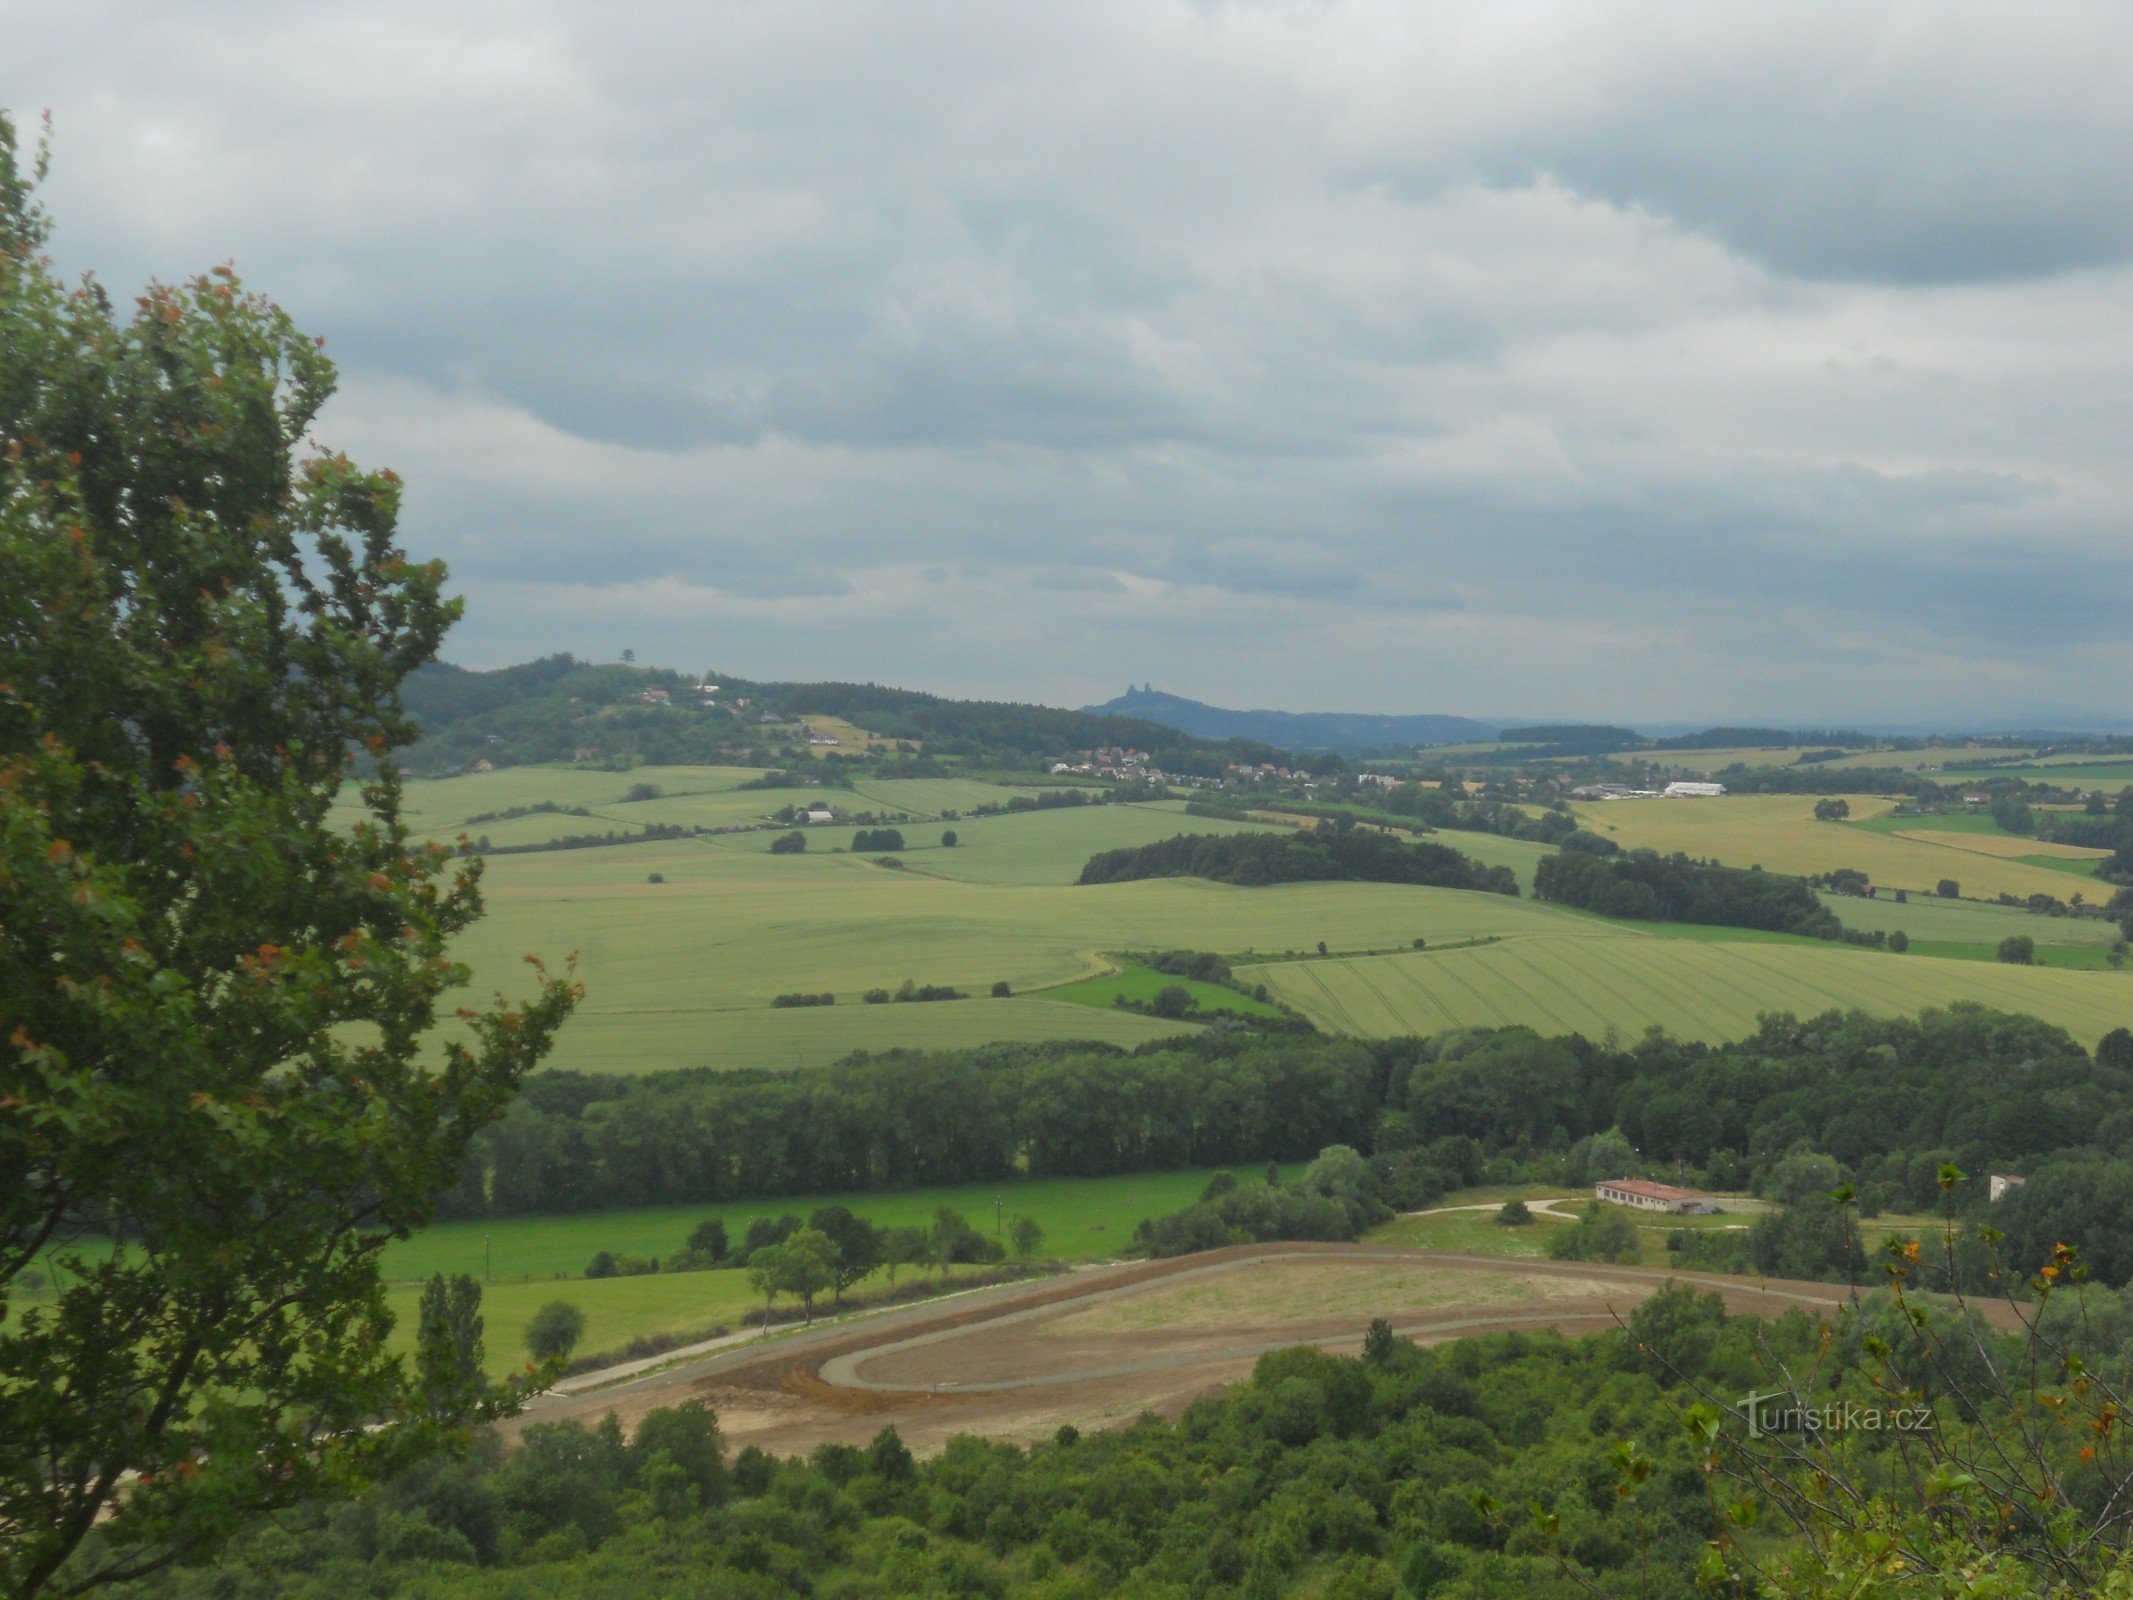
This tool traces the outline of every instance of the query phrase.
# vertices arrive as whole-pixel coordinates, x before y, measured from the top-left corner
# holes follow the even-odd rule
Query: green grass
[[[2102,918],[2052,917],[2013,907],[1915,894],[1903,905],[1886,896],[1873,899],[1825,894],[1820,897],[1845,926],[1869,932],[1904,930],[1916,946],[1921,941],[1960,943],[1995,942],[2011,935],[2029,935],[2041,945],[2107,945],[2119,935],[2115,922]]]
[[[1269,831],[1266,825],[1187,816],[1180,811],[1145,805],[1107,805],[1064,808],[968,820],[952,824],[960,842],[953,849],[940,848],[934,829],[912,842],[920,847],[904,853],[912,870],[959,882],[1003,886],[1073,885],[1090,857],[1104,850],[1142,845],[1189,833],[1226,834]]]
[[[861,1046],[975,1043],[973,1027],[996,1026],[998,1037],[1152,1038],[1159,1025],[1023,995],[1107,971],[1106,950],[1187,948],[1224,952],[1383,948],[1560,927],[1562,912],[1507,897],[1399,885],[1332,883],[1248,889],[1196,880],[1157,880],[1095,886],[954,880],[922,870],[955,858],[958,870],[1006,874],[958,851],[911,852],[909,870],[890,870],[850,853],[773,857],[715,840],[683,840],[492,859],[484,883],[490,913],[458,947],[475,970],[477,993],[492,985],[524,993],[526,952],[559,961],[575,951],[587,1001],[564,1033],[555,1064],[600,1071],[679,1065],[738,1066],[806,1062]],[[1076,808],[970,824],[1023,832],[1053,878],[1079,854],[1093,823],[1120,823]],[[897,987],[906,977],[982,995],[998,980],[1010,982],[1017,1000],[858,1008],[864,989]],[[808,1012],[769,1012],[772,996],[791,991],[837,994],[838,1005]],[[1171,815],[1123,808],[1127,826],[1174,832]]]
[[[388,1300],[398,1320],[393,1348],[410,1351],[420,1285],[433,1273],[495,1274],[483,1287],[489,1371],[499,1376],[523,1363],[522,1332],[536,1309],[555,1299],[577,1304],[588,1320],[580,1353],[607,1352],[646,1335],[704,1333],[720,1322],[738,1330],[742,1313],[761,1305],[739,1269],[586,1280],[582,1269],[596,1251],[663,1257],[680,1248],[697,1222],[718,1216],[737,1243],[753,1218],[791,1213],[804,1218],[820,1205],[841,1204],[879,1226],[925,1225],[943,1205],[959,1211],[983,1233],[1029,1215],[1045,1229],[1044,1256],[1065,1261],[1107,1259],[1123,1252],[1140,1220],[1190,1206],[1217,1170],[1233,1170],[1242,1182],[1257,1181],[1263,1167],[1179,1171],[1090,1179],[1043,1179],[854,1195],[809,1196],[544,1217],[439,1224],[387,1250]],[[883,1272],[861,1284],[859,1293],[877,1290],[887,1282]],[[1300,1163],[1282,1167],[1285,1180],[1298,1175]]]
[[[961,1212],[984,1233],[993,1231],[996,1198],[1002,1199],[1004,1224],[1029,1215],[1046,1230],[1045,1255],[1068,1260],[1109,1258],[1125,1249],[1139,1220],[1191,1205],[1217,1168],[1094,1178],[1048,1178],[858,1194],[800,1196],[598,1212],[570,1216],[513,1218],[440,1223],[387,1250],[383,1270],[395,1281],[420,1281],[438,1272],[494,1275],[495,1281],[575,1279],[596,1251],[663,1257],[680,1248],[698,1221],[719,1217],[736,1243],[751,1220],[791,1213],[804,1218],[821,1205],[840,1204],[880,1226],[928,1223],[943,1205]],[[1253,1181],[1264,1167],[1234,1169],[1241,1180]],[[1301,1165],[1283,1169],[1293,1177]]]
[[[1279,1008],[1222,985],[1175,976],[1127,962],[1119,972],[1046,991],[1046,998],[1091,1007],[1112,1008],[1117,999],[1147,1003],[1165,988],[1176,986],[1188,991],[1201,1012],[1227,1011],[1254,1016],[1281,1016]]]
[[[2063,786],[2087,788],[2102,785],[2121,785],[2133,782],[2133,761],[2113,761],[2102,758],[2071,755],[2002,768],[1948,768],[1939,780],[1948,783],[1981,782],[1996,778],[2016,777],[2029,781],[2043,781]]]
[[[2105,858],[2072,858],[2043,855],[2020,855],[2009,859],[2048,870],[2094,880],[2097,876],[2097,869]]]
[[[603,1072],[638,1073],[694,1067],[781,1069],[825,1065],[859,1050],[963,1048],[997,1041],[1046,1042],[1088,1040],[1128,1047],[1197,1030],[1193,1024],[1067,1004],[1047,994],[993,1000],[981,991],[964,1001],[866,1005],[848,993],[835,1006],[786,1009],[759,1007],[704,1011],[682,1009],[610,1010],[592,1006],[572,1019],[550,1064]]]
[[[2067,970],[2106,972],[2120,971],[2110,963],[2108,947],[2102,944],[2048,945],[2039,943],[2035,952],[2035,966]],[[1950,960],[1997,962],[1997,943],[1969,943],[1913,939],[1907,955]]]
[[[1844,827],[1889,834],[1915,832],[1997,835],[2015,837],[2001,827],[1987,809],[1961,810],[1910,816],[1893,810],[1878,816],[1843,822]]]
[[[476,975],[474,992],[525,993],[527,952],[558,962],[574,953],[587,997],[552,1058],[555,1065],[594,1071],[810,1066],[862,1049],[953,1047],[1000,1039],[1098,1039],[1131,1046],[1181,1028],[1055,992],[1109,972],[1108,951],[1210,949],[1241,965],[1328,945],[1335,955],[1402,951],[1427,938],[1428,994],[1382,1008],[1351,978],[1331,997],[1312,992],[1310,976],[1283,978],[1278,992],[1327,1026],[1374,1033],[1484,1021],[1638,1029],[1653,1021],[1702,1038],[1751,1026],[1758,1010],[1852,1003],[1903,1011],[1955,997],[1979,965],[1917,958],[1897,969],[1828,964],[1884,959],[1735,930],[1639,928],[1520,899],[1400,885],[1328,882],[1248,889],[1191,879],[1075,886],[1089,854],[1187,831],[1235,832],[1241,825],[1159,804],[1065,808],[955,821],[961,845],[941,849],[938,822],[908,824],[899,870],[848,852],[847,826],[814,830],[805,856],[769,857],[770,832],[744,832],[616,847],[492,857],[484,886],[490,913],[458,945]],[[471,814],[549,799],[588,807],[596,818],[543,817],[479,826],[492,834],[573,832],[671,822],[730,827],[790,799],[921,815],[1004,798],[1018,788],[981,779],[862,781],[856,790],[739,790],[740,769],[674,768],[617,773],[524,768],[408,786],[419,826],[458,830]],[[2067,873],[1803,819],[1812,803],[1752,796],[1749,803],[1649,802],[1588,809],[1604,828],[1702,831],[1725,855],[1783,840],[1849,855],[1859,845],[1899,851],[1980,893],[1993,873],[2070,892]],[[1914,939],[1972,946],[2024,931],[2043,944],[2098,944],[2101,924],[2051,922],[1968,902],[1957,908],[1914,894],[1913,903],[1836,902],[1853,926],[1901,926]],[[2092,996],[2053,983],[2109,984],[2110,973],[1991,974],[1988,997],[2055,1016],[2092,1037]],[[908,979],[983,994],[1005,980],[1015,999],[861,1007],[861,992]],[[1441,841],[1528,875],[1540,847],[1478,834],[1442,833]],[[791,991],[836,994],[833,1007],[776,1012],[770,999]],[[631,783],[659,784],[660,799],[624,802]]]
[[[1449,1028],[1523,1023],[1543,1032],[1634,1037],[1655,1024],[1684,1037],[1718,1041],[1752,1032],[1759,1014],[1781,1010],[1807,1016],[1838,1007],[1891,1016],[1968,999],[2057,1022],[2088,1045],[2133,1016],[2133,975],[1999,966],[1824,945],[1771,945],[1739,941],[1534,937],[1441,952],[1271,964],[1238,970],[1245,981],[1266,981],[1274,994],[1330,1030],[1370,1037],[1435,1033]]]

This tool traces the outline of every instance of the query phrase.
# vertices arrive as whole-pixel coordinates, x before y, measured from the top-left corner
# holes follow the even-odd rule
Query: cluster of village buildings
[[[1601,801],[1646,798],[1718,798],[1728,794],[1724,784],[1704,781],[1676,781],[1666,785],[1664,789],[1638,788],[1622,784],[1606,783],[1579,786],[1570,790],[1573,798],[1591,801]]]

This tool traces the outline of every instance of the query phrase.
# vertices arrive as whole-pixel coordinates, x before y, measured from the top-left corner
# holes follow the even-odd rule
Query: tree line
[[[1307,832],[1182,835],[1145,845],[1099,852],[1086,863],[1077,881],[1086,885],[1156,878],[1192,876],[1247,886],[1310,881],[1367,881],[1424,885],[1518,895],[1516,877],[1507,866],[1486,866],[1457,850],[1428,842],[1409,844],[1372,830],[1323,825]]]
[[[1731,868],[1677,854],[1667,857],[1647,849],[1607,856],[1566,850],[1540,860],[1535,873],[1535,898],[1620,918],[1740,927],[1834,939],[1843,933],[1842,925],[1803,880],[1759,870]]]
[[[1125,1050],[1096,1044],[1010,1044],[962,1051],[863,1053],[830,1067],[780,1073],[691,1070],[622,1078],[549,1071],[533,1077],[507,1117],[479,1137],[446,1214],[503,1216],[973,1183],[1307,1160],[1338,1144],[1363,1153],[1387,1202],[1405,1210],[1451,1188],[1480,1181],[1583,1181],[1641,1164],[1724,1188],[1749,1187],[1800,1147],[1829,1154],[1883,1210],[1933,1205],[1938,1164],[2019,1172],[2069,1150],[2108,1160],[2133,1155],[2133,1034],[2118,1029],[2091,1055],[2061,1030],[2036,1019],[1962,1005],[1910,1019],[1769,1017],[1751,1036],[1716,1047],[1653,1034],[1629,1046],[1510,1027],[1383,1042],[1213,1033]]]

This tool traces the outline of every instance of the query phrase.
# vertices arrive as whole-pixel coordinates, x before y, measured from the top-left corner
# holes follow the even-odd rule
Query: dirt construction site
[[[1675,1275],[1650,1269],[1350,1245],[1247,1245],[1173,1260],[1103,1266],[736,1345],[646,1375],[535,1400],[521,1423],[572,1418],[590,1423],[613,1410],[627,1426],[651,1409],[700,1398],[715,1407],[728,1444],[794,1455],[828,1441],[862,1444],[891,1422],[911,1447],[924,1453],[965,1432],[1020,1442],[1049,1435],[1065,1423],[1087,1430],[1123,1423],[1147,1410],[1173,1416],[1192,1399],[1242,1380],[1264,1352],[1302,1343],[1352,1355],[1372,1318],[1384,1317],[1400,1335],[1424,1344],[1489,1333],[1554,1329],[1573,1336],[1610,1329]],[[1792,1310],[1832,1313],[1851,1293],[1840,1285],[1696,1275],[1681,1280],[1722,1295],[1729,1312],[1776,1317]]]

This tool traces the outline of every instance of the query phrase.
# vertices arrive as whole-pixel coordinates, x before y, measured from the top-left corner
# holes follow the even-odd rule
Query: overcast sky
[[[2133,712],[2133,8],[2121,5],[1301,4],[547,3],[0,0],[0,105],[54,113],[56,254],[124,288],[227,260],[327,341],[344,377],[321,437],[409,479],[408,548],[446,557],[470,609],[446,656],[486,666],[559,650],[764,676],[838,676],[1077,705],[1142,681],[1227,705],[1653,720],[1847,718],[1956,724]]]

